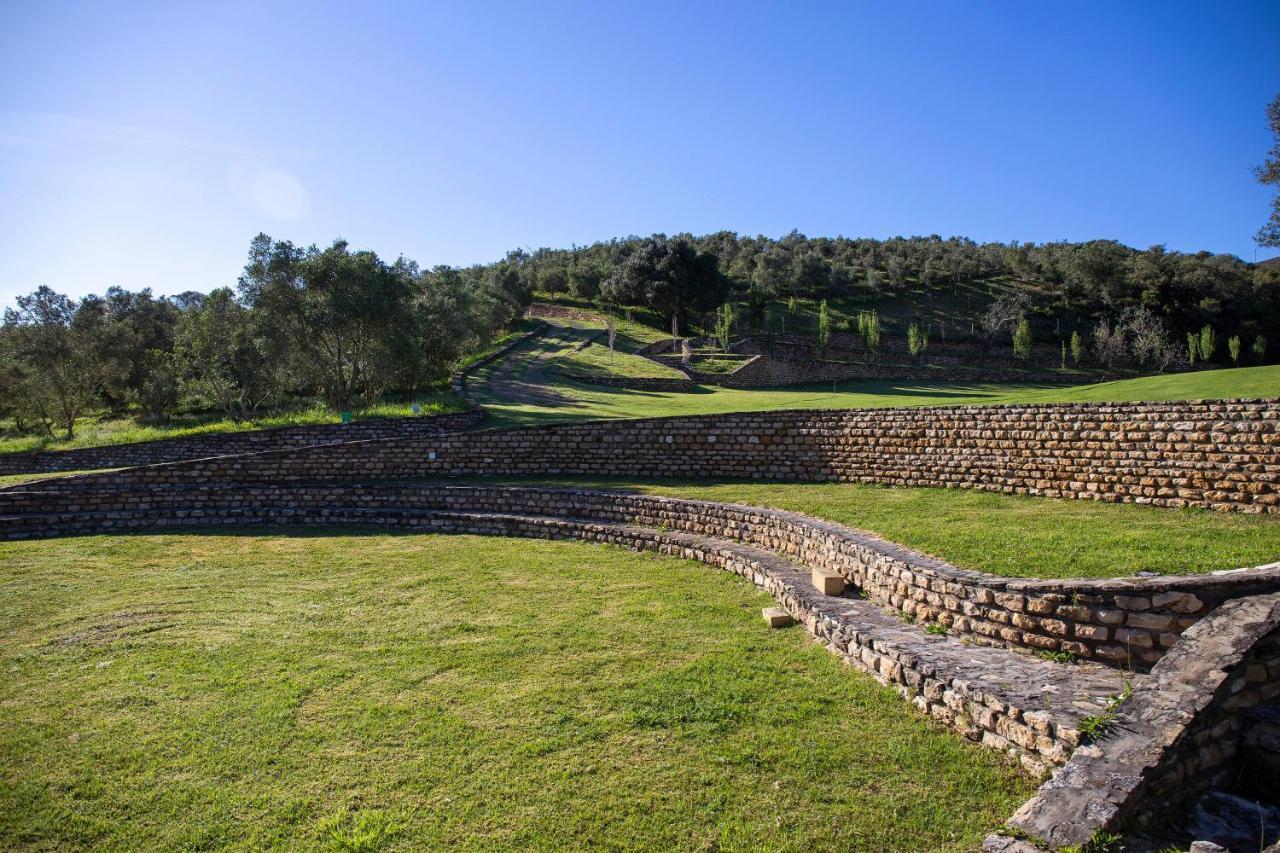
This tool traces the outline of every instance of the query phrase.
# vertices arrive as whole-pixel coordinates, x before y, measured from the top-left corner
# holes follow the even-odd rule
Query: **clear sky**
[[[475,3],[69,2],[2,0],[0,21],[0,304],[43,283],[77,295],[116,285],[168,293],[233,284],[254,233],[323,244],[339,235],[390,258],[405,253],[425,266],[492,261],[513,247],[564,246],[631,234],[716,231],[883,237],[934,233],[1000,241],[1114,238],[1134,246],[1229,252],[1254,260],[1253,234],[1268,214],[1268,193],[1250,173],[1271,145],[1263,108],[1280,89],[1280,2],[745,3]]]

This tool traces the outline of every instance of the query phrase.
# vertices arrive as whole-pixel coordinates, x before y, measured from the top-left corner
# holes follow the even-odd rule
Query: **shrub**
[[[928,331],[917,323],[911,323],[908,329],[908,350],[911,356],[918,360],[927,348],[928,344]]]
[[[1029,322],[1024,315],[1017,323],[1013,337],[1013,344],[1015,359],[1027,363],[1031,363],[1033,352],[1033,341]]]
[[[1206,324],[1202,329],[1199,336],[1199,353],[1201,360],[1207,362],[1212,360],[1217,348],[1217,340],[1215,331],[1211,325]]]

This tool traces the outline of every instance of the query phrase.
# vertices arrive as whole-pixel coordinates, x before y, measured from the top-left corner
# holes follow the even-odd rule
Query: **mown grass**
[[[0,475],[0,489],[39,480],[69,476],[92,472],[84,470],[79,471],[51,472],[40,472]],[[99,473],[116,469],[96,469],[93,473]]]
[[[965,490],[885,487],[861,484],[827,483],[816,484],[559,477],[447,480],[451,482],[504,482],[628,491],[747,504],[799,512],[854,527],[967,568],[1013,577],[1056,578],[1100,578],[1130,576],[1142,571],[1163,574],[1202,573],[1253,566],[1280,560],[1280,517],[1188,509],[1172,509],[1019,496]]]
[[[145,424],[132,417],[115,418],[89,416],[77,422],[75,437],[69,441],[59,435],[52,436],[17,432],[11,421],[0,422],[0,454],[41,450],[61,450],[210,434],[253,430],[276,427],[340,423],[340,415],[325,405],[310,404],[248,420],[234,420],[217,413],[199,413],[177,416],[165,424]],[[436,392],[420,396],[419,401],[421,414],[438,414],[461,410],[466,404],[449,393]],[[412,415],[411,403],[383,403],[353,412],[355,420],[382,417],[400,417]]]
[[[706,386],[694,393],[640,391],[600,388],[553,377],[555,389],[563,399],[559,403],[539,405],[505,402],[488,394],[482,382],[473,385],[473,394],[490,410],[484,426],[510,426],[600,418],[643,417],[793,409],[873,408],[877,407],[1054,402],[1107,402],[1239,398],[1280,397],[1280,365],[1161,375],[1078,386],[940,382],[866,381],[767,389],[743,390]]]
[[[652,360],[622,350],[615,345],[615,351],[610,351],[606,342],[602,339],[556,359],[554,363],[557,367],[572,374],[582,375],[680,379],[685,377],[683,373]]]
[[[1001,759],[917,716],[893,692],[840,663],[797,630],[768,631],[758,612],[770,600],[743,580],[691,562],[580,543],[329,531],[311,535],[248,534],[92,537],[0,544],[0,780],[0,846],[9,849],[570,849],[763,849],[972,850],[1035,786]]]

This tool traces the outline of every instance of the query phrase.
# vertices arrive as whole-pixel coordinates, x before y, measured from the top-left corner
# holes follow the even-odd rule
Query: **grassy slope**
[[[608,350],[607,342],[593,342],[582,349],[557,359],[555,365],[574,374],[678,379],[686,378],[683,373],[652,360],[619,349],[615,340],[615,351]]]
[[[88,537],[0,545],[0,703],[0,847],[123,849],[326,847],[335,849],[710,848],[973,850],[1034,788],[998,757],[912,714],[894,693],[842,664],[795,629],[769,632],[758,615],[767,598],[744,581],[691,562],[577,543],[411,535],[340,535]]]
[[[502,426],[608,417],[639,417],[800,408],[828,409],[869,407],[1042,402],[1166,400],[1280,396],[1280,365],[1154,376],[1081,386],[1013,385],[967,383],[879,381],[840,383],[834,389],[828,384],[778,389],[740,390],[705,387],[700,393],[663,393],[604,389],[565,382],[558,388],[570,400],[556,405],[516,405],[487,398],[482,384],[475,387],[476,396],[492,410],[485,426]]]
[[[70,442],[62,438],[18,433],[8,424],[0,426],[0,454],[41,450],[60,450],[209,434],[252,430],[275,427],[339,423],[341,418],[331,408],[318,406],[275,414],[247,421],[235,421],[219,415],[196,415],[176,418],[166,425],[142,425],[132,418],[113,419],[88,417],[78,422],[76,436]],[[446,392],[422,395],[420,402],[422,414],[435,414],[461,410],[464,403]],[[356,419],[378,417],[398,417],[411,415],[410,404],[382,404],[356,413]]]
[[[1199,573],[1258,565],[1280,559],[1280,519],[1273,517],[1014,496],[972,491],[922,488],[895,488],[858,484],[804,484],[557,477],[504,479],[500,481],[628,491],[748,504],[801,512],[858,528],[964,567],[1006,576],[1052,578],[1105,578],[1152,572],[1164,574]]]

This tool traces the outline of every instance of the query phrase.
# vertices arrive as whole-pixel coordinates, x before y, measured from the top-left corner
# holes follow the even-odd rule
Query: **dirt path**
[[[600,330],[581,321],[565,318],[547,318],[552,325],[546,332],[515,349],[506,358],[473,376],[474,389],[482,396],[487,396],[496,402],[550,406],[573,404],[572,399],[554,387],[547,377],[547,372],[553,360],[565,354]]]

